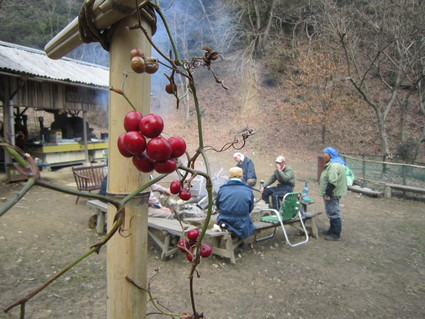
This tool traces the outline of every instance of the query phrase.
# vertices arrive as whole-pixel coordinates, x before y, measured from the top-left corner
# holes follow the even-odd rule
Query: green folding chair
[[[280,210],[278,211],[274,209],[262,209],[261,212],[269,212],[274,215],[264,216],[260,217],[260,221],[275,224],[280,223],[287,243],[292,247],[295,247],[307,243],[309,239],[309,236],[304,223],[302,214],[301,203],[301,192],[294,192],[290,193],[287,193],[283,198],[281,205]],[[291,221],[296,218],[299,219],[305,238],[303,241],[296,243],[292,243],[289,239],[288,235],[285,228],[285,222]],[[268,238],[272,237],[275,235],[273,234],[267,237]]]

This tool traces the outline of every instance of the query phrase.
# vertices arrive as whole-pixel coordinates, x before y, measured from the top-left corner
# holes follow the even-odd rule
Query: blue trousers
[[[269,198],[271,195],[272,199],[272,207],[277,210],[279,210],[279,197],[283,197],[286,194],[293,191],[293,185],[278,184],[277,187],[269,187],[265,188],[263,193],[262,195],[262,199],[267,203],[269,203]]]
[[[339,203],[340,197],[338,196],[332,196],[331,195],[330,200],[324,200],[324,203],[327,216],[329,218],[330,222],[330,230],[334,233],[338,235],[340,234],[342,230],[341,213]]]

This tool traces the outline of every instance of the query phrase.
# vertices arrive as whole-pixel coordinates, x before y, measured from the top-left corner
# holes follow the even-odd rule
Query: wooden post
[[[83,110],[82,114],[83,116],[83,137],[85,156],[85,165],[88,166],[90,165],[90,162],[88,148],[88,139],[87,126],[86,115],[86,111]]]
[[[142,287],[146,287],[147,267],[147,208],[148,193],[146,195],[130,201],[125,208],[125,237],[117,233],[107,244],[107,279],[108,285],[107,319],[136,319],[144,318],[146,311],[146,294],[127,281],[125,277],[129,277]],[[137,21],[135,14],[120,21],[112,37],[110,52],[110,86],[120,90],[124,79],[124,74],[128,71],[128,77],[125,82],[124,91],[131,101],[142,114],[148,114],[150,109],[150,76],[145,74],[141,75],[131,71],[130,60],[130,50],[135,47],[142,49],[146,56],[150,56],[151,46],[139,30],[128,31],[127,27],[135,25]],[[123,121],[125,114],[132,109],[122,96],[110,91],[109,118],[109,151],[108,194],[124,195],[133,191],[139,186],[149,181],[148,174],[141,174],[133,165],[131,159],[122,157],[117,148],[117,140],[120,134],[124,133]],[[113,206],[109,205],[108,210],[108,230],[113,224],[115,210]],[[151,30],[150,25],[143,25],[147,30]]]
[[[15,136],[14,123],[13,106],[11,105],[10,86],[11,85],[10,80],[6,78],[4,84],[5,84],[3,92],[3,103],[4,101],[3,110],[3,123],[4,137],[5,141],[11,143],[9,144],[15,145]],[[4,152],[5,160],[5,171],[7,172],[9,169],[9,167],[12,163],[12,159],[10,155],[6,152]]]

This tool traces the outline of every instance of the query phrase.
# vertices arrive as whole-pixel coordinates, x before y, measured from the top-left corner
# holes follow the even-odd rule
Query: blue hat
[[[339,163],[345,165],[345,164],[344,160],[340,157],[339,157],[338,153],[334,148],[330,147],[326,147],[323,151],[325,153],[329,154],[330,156],[330,162],[333,163]]]

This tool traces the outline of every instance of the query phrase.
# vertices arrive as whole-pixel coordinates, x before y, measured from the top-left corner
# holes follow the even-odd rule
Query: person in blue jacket
[[[243,154],[238,152],[234,153],[233,157],[236,162],[237,162],[236,167],[240,167],[243,171],[242,181],[243,181],[248,185],[252,187],[255,186],[257,179],[254,164],[252,160]]]
[[[250,187],[249,187],[241,180],[243,175],[243,170],[238,167],[234,167],[229,170],[229,181],[220,187],[216,200],[216,206],[219,213],[217,220],[217,224],[221,227],[230,231],[240,238],[244,239],[251,236],[255,229],[250,214],[254,206],[254,196]]]

